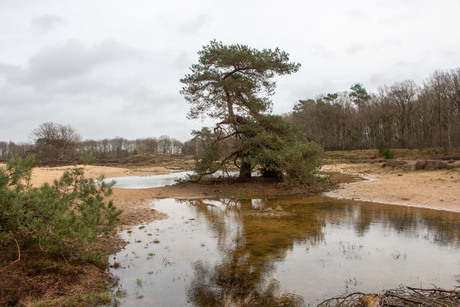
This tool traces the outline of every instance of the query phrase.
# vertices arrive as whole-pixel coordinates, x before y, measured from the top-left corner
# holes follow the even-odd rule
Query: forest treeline
[[[30,154],[34,154],[39,160],[76,160],[80,158],[85,157],[89,154],[96,158],[121,158],[139,154],[183,154],[184,144],[180,141],[174,138],[164,135],[157,138],[153,137],[133,140],[129,140],[121,137],[99,140],[82,140],[78,132],[71,127],[53,123],[44,123],[32,131],[32,143],[27,143],[17,144],[13,142],[8,142],[0,141],[0,160],[7,160],[13,157],[25,157]]]
[[[447,71],[437,71],[432,74],[420,85],[411,80],[397,82],[390,86],[382,86],[377,93],[368,93],[361,84],[354,84],[349,91],[322,95],[313,99],[300,100],[294,107],[293,111],[284,117],[300,128],[302,136],[308,139],[317,141],[327,150],[368,149],[374,149],[384,142],[385,146],[393,148],[424,148],[439,147],[445,149],[460,149],[460,69]]]

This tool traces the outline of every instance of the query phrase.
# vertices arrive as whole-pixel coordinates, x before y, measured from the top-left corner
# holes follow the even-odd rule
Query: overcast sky
[[[189,106],[179,92],[182,86],[179,81],[198,60],[197,52],[214,38],[226,44],[245,44],[257,49],[278,47],[288,52],[291,60],[303,64],[298,73],[277,78],[276,94],[272,97],[276,114],[288,113],[299,99],[311,98],[324,93],[348,90],[352,84],[360,82],[371,92],[376,92],[379,86],[409,79],[421,82],[436,70],[460,68],[460,0],[336,0],[308,1],[234,0],[230,1],[194,0],[130,0],[0,0],[0,141],[28,142],[32,130],[45,122],[69,124],[80,133],[83,139],[98,139],[120,137],[131,139],[168,135],[183,141],[189,139],[191,130],[211,124],[185,119]]]

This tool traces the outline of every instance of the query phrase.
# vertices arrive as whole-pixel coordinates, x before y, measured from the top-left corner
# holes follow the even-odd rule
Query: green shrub
[[[97,250],[90,252],[88,256],[88,260],[92,263],[98,267],[102,269],[106,267],[108,263],[108,258],[107,254],[101,251]]]
[[[379,154],[385,158],[386,159],[393,159],[394,157],[394,155],[388,147],[387,149],[385,142],[382,140],[380,140],[378,144],[378,146]]]
[[[18,247],[22,248],[35,244],[39,244],[40,248],[50,253],[80,257],[85,256],[88,244],[94,242],[100,234],[106,233],[113,229],[117,216],[122,212],[114,207],[111,201],[107,201],[104,199],[112,193],[111,186],[102,182],[102,177],[98,179],[101,184],[96,185],[94,181],[84,177],[84,169],[76,167],[65,172],[59,180],[55,180],[51,185],[46,183],[39,187],[32,187],[30,181],[32,169],[35,163],[33,155],[24,159],[14,158],[7,162],[6,168],[0,168],[0,247]]]
[[[308,141],[297,136],[296,128],[284,120],[279,116],[265,116],[259,118],[259,122],[250,123],[244,126],[242,130],[245,136],[235,142],[236,146],[240,152],[246,152],[248,161],[254,166],[259,166],[263,175],[273,176],[282,179],[288,186],[292,186],[300,184],[309,184],[313,183],[316,174],[322,163],[322,158],[323,148],[317,143]]]

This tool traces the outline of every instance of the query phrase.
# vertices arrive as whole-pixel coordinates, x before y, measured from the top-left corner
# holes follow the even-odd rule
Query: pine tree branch
[[[18,258],[14,261],[9,264],[0,270],[0,272],[3,272],[5,269],[18,262],[21,260],[21,252],[20,247],[17,240],[14,237],[11,233],[10,231],[11,238],[12,237],[16,244],[18,253]]]

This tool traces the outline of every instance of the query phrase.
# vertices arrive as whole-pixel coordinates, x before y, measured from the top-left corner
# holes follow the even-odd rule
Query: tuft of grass
[[[87,300],[91,303],[93,303],[97,301],[98,295],[95,293],[89,293],[87,297]]]
[[[112,268],[117,269],[121,267],[121,266],[120,262],[115,262],[112,266]]]
[[[104,293],[100,295],[99,300],[101,302],[105,304],[109,304],[110,303],[112,298],[112,294],[110,293]]]
[[[95,250],[96,251],[92,251],[88,256],[88,260],[92,263],[98,267],[103,269],[107,267],[108,263],[108,258],[107,254],[101,251]]]
[[[123,298],[127,297],[127,291],[123,289],[120,289],[116,291],[115,295],[119,298]]]

